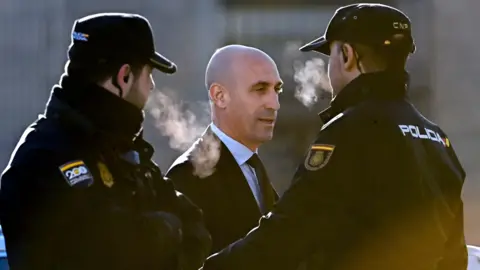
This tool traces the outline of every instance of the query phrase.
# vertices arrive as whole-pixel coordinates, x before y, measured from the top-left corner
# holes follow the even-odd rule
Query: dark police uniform
[[[201,211],[180,193],[176,192],[168,179],[164,181],[161,171],[151,159],[154,151],[151,145],[142,138],[141,126],[143,121],[143,112],[132,104],[95,84],[88,83],[77,77],[66,74],[53,89],[44,114],[28,127],[22,136],[1,179],[0,202],[0,217],[11,269],[199,269],[210,250],[211,238],[203,224]],[[123,61],[123,55],[127,54],[166,73],[175,73],[176,65],[155,51],[149,22],[143,17],[126,14],[101,14],[78,20],[74,25],[69,55],[71,61]]]
[[[251,231],[247,236],[207,259],[202,270],[239,269],[294,269],[387,269],[391,270],[444,269],[467,269],[467,257],[463,226],[463,206],[461,195],[465,174],[446,134],[436,125],[422,116],[408,100],[407,91],[408,74],[402,71],[388,70],[380,72],[362,74],[347,85],[332,101],[330,107],[320,114],[324,124],[297,171],[292,185],[277,203],[273,211],[260,220],[259,226]],[[328,55],[327,40],[331,41],[330,37],[348,42],[350,37],[344,28],[352,27],[357,31],[370,32],[372,38],[387,40],[390,36],[398,34],[410,35],[408,18],[398,10],[383,5],[360,5],[356,4],[337,10],[327,30],[327,38],[323,37],[305,46],[301,50],[317,50]],[[395,27],[398,23],[408,26],[401,29]],[[409,46],[414,49],[412,38]]]

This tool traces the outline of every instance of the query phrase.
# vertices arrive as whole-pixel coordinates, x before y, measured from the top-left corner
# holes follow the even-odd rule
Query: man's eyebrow
[[[252,85],[252,89],[254,87],[261,86],[263,87],[271,85],[272,84],[266,81],[260,81],[256,82],[256,83]],[[283,86],[283,82],[281,81],[280,81],[275,84],[275,88],[279,88]]]
[[[259,81],[255,83],[251,86],[254,87],[261,86],[263,87],[268,86],[271,84],[265,81]]]

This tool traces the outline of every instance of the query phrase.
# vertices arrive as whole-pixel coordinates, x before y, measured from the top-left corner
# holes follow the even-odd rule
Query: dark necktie
[[[260,207],[263,215],[264,214],[268,213],[272,208],[275,200],[274,191],[268,178],[265,167],[264,167],[262,162],[257,154],[253,154],[251,158],[247,162],[250,166],[254,168],[257,180],[259,185],[261,197],[260,200]]]

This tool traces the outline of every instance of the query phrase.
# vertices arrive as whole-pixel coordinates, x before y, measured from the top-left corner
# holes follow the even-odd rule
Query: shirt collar
[[[240,166],[247,162],[247,161],[254,153],[248,148],[244,145],[227,135],[216,126],[215,124],[211,123],[210,126],[211,129],[220,140],[222,141],[232,154],[237,162]],[[257,152],[256,150],[255,153]]]

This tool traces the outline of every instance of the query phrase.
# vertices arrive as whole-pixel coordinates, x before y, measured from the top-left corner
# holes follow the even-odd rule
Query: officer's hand
[[[182,270],[196,270],[201,267],[208,256],[210,252],[211,248],[211,240],[210,233],[206,229],[203,223],[195,223],[184,226],[184,235],[180,254],[179,255],[179,260]]]
[[[156,238],[165,240],[164,243],[168,243],[170,247],[171,246],[179,246],[182,241],[182,223],[179,218],[174,215],[170,213],[157,211],[159,212],[148,212],[143,214],[145,225],[147,229],[155,233]]]
[[[145,243],[149,243],[149,249],[154,258],[150,258],[154,261],[156,260],[160,265],[168,266],[177,264],[177,256],[181,249],[182,239],[182,223],[178,217],[170,213],[162,212],[147,212],[142,214],[141,224],[139,230],[143,230],[145,237],[149,237],[151,239],[145,239]]]

